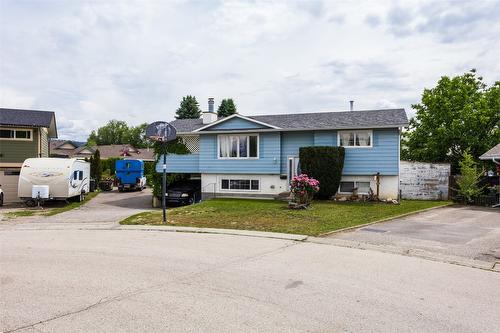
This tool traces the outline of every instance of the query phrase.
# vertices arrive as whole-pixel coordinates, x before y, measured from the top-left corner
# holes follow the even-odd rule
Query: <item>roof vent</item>
[[[354,101],[352,100],[349,101],[350,107],[350,111],[353,111],[354,109],[353,104],[354,106]]]

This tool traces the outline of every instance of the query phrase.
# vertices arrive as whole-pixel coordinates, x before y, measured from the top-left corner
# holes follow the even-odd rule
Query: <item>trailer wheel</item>
[[[33,199],[29,199],[25,201],[26,206],[31,207],[35,207],[36,205],[36,201]]]
[[[4,193],[0,194],[0,206],[3,206],[4,200],[3,194]]]

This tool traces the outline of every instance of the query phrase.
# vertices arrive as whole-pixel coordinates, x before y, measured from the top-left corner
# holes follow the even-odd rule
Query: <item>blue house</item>
[[[374,176],[379,173],[379,197],[384,198],[397,198],[399,190],[399,145],[401,128],[409,123],[404,109],[393,109],[375,110],[246,116],[238,114],[218,119],[214,110],[213,99],[209,99],[209,111],[203,113],[202,119],[181,119],[171,122],[177,128],[177,133],[191,153],[186,155],[167,155],[167,164],[168,172],[189,174],[195,177],[201,177],[203,197],[221,196],[240,197],[273,197],[281,192],[288,191],[290,179],[299,172],[299,148],[307,146],[345,146],[345,157],[342,180],[339,190],[340,194],[350,195],[353,188],[357,186],[359,194],[368,193],[369,189],[376,191],[376,183]],[[161,172],[161,165],[157,165],[157,171]]]

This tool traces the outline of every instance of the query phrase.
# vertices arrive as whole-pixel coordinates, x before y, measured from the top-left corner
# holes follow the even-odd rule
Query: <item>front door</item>
[[[287,162],[287,173],[288,185],[290,185],[292,178],[298,175],[300,171],[299,170],[299,157],[295,156],[289,156]]]

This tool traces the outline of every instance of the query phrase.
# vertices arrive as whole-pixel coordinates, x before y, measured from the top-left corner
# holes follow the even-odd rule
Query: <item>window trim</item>
[[[245,133],[241,134],[235,133],[233,134],[218,134],[217,137],[217,159],[224,160],[256,160],[260,158],[260,135],[257,133]],[[237,137],[242,136],[246,136],[247,138],[247,149],[248,155],[250,152],[250,141],[249,137],[252,136],[256,136],[257,138],[257,156],[255,157],[221,157],[220,154],[220,137],[222,137],[223,136],[230,136],[228,137],[235,136]],[[239,138],[238,140],[238,148],[239,146]],[[238,150],[238,156],[239,154],[239,148]]]
[[[352,194],[352,192],[342,192],[341,189],[341,183],[344,182],[353,182],[354,184],[353,188],[354,188],[358,187],[359,189],[358,185],[356,185],[360,182],[367,183],[369,183],[369,188],[371,188],[371,181],[367,180],[341,180],[339,184],[338,193],[343,195]],[[358,194],[363,195],[367,195],[370,193],[368,192],[359,192],[358,190]]]
[[[0,136],[0,140],[5,141],[33,141],[33,129],[28,128],[24,128],[6,127],[0,127],[0,130],[9,130],[14,131],[14,136],[16,136],[16,131],[25,131],[30,133],[30,137],[29,139],[23,138],[15,138],[17,137],[11,138],[1,138]]]
[[[351,130],[341,130],[337,131],[337,146],[351,149],[352,148],[358,149],[361,148],[373,148],[373,144],[374,138],[372,129],[355,129]],[[352,133],[350,132],[354,132],[354,142],[356,142],[356,132],[369,132],[370,134],[370,145],[366,146],[341,146],[341,142],[340,137],[341,133]]]
[[[260,192],[261,190],[261,179],[259,178],[252,178],[232,177],[220,177],[219,180],[219,189],[220,191],[229,192]],[[247,189],[249,190],[243,189],[230,189],[232,188],[224,189],[222,188],[222,184],[223,180],[228,180],[229,188],[230,186],[230,181],[233,180],[246,180],[250,181],[250,189],[251,187],[251,182],[254,181],[258,181],[258,188],[257,190]]]

